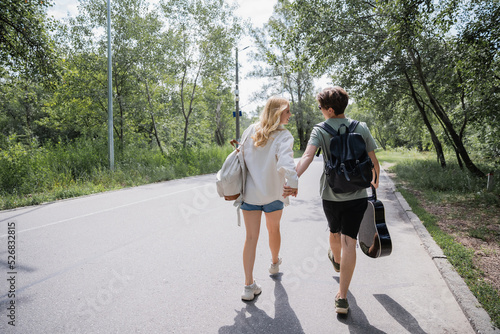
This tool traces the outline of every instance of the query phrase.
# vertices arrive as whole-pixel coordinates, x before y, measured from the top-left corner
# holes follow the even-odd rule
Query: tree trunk
[[[119,109],[119,128],[113,127],[116,129],[117,137],[118,135],[120,146],[119,144],[120,149],[123,149],[124,145],[124,128],[123,130],[124,124],[124,107],[122,98],[121,93],[119,89],[118,78],[117,74],[115,74],[115,77],[113,81],[115,85],[116,95],[116,100],[118,101]],[[114,69],[113,70],[113,74],[114,73],[118,72]]]
[[[458,164],[459,164],[460,169],[464,170],[463,169],[463,163],[459,153],[458,150],[455,149],[455,152]]]
[[[221,119],[222,121],[221,113],[221,109],[222,101],[219,101],[216,108],[216,114],[215,112],[216,120],[216,127],[215,134],[214,134],[217,145],[222,146],[223,146],[224,142],[223,129]]]
[[[163,155],[164,153],[158,134],[157,129],[157,128],[153,112],[153,108],[151,100],[151,98],[147,81],[146,79],[145,83],[148,101],[149,107],[150,108],[149,112],[151,117],[152,123],[153,133],[160,150]]]
[[[308,139],[307,131],[307,127],[304,120],[303,99],[304,92],[303,85],[302,72],[299,72],[294,80],[297,88],[297,100],[296,102],[293,94],[291,84],[288,88],[292,101],[294,118],[295,118],[296,127],[299,139],[299,150],[305,150],[307,143]]]
[[[434,109],[437,115],[441,120],[450,136],[459,154],[467,169],[472,173],[480,177],[485,177],[485,174],[480,170],[475,165],[470,158],[464,146],[462,141],[459,136],[455,130],[451,121],[442,107],[436,99],[430,90],[426,82],[423,72],[419,55],[415,55],[415,50],[409,48],[408,51],[411,58],[412,58],[413,64],[416,67],[419,78],[424,89],[428,97],[430,102]]]
[[[184,107],[183,89],[184,91],[184,82],[187,70],[186,68],[185,70],[182,82],[181,96],[183,113],[185,121],[184,132],[183,143],[183,147],[186,148],[187,144],[187,140],[189,121],[190,115],[192,114],[193,110],[193,105],[195,93],[197,86],[197,81],[201,72],[201,70],[203,66],[203,61],[201,61],[199,65],[197,73],[193,83],[193,87],[190,98],[189,108],[186,114]]]
[[[187,67],[184,67],[184,71],[183,76],[181,82],[181,88],[180,92],[181,98],[181,110],[185,120],[184,134],[183,139],[183,147],[185,148],[187,144],[187,131],[189,120],[189,115],[186,113],[184,103],[184,90],[185,80],[187,73]]]
[[[299,122],[299,124],[297,124],[297,130],[299,138],[299,149],[301,150],[305,150],[308,138],[305,138],[305,128],[304,119],[303,104],[302,100],[303,96],[302,87],[302,81],[299,79],[297,83],[298,91],[298,99],[297,118]],[[300,73],[299,76],[300,78]]]
[[[439,139],[435,133],[425,111],[424,105],[419,101],[417,94],[415,90],[412,82],[407,72],[405,70],[404,73],[410,88],[411,95],[416,105],[429,132],[431,136],[432,141],[436,151],[437,156],[437,160],[441,165],[441,167],[446,168],[446,163],[443,150],[442,145],[439,140]]]
[[[29,96],[28,91],[28,87],[26,84],[25,89],[25,96],[24,105],[25,109],[26,131],[27,139],[30,144],[31,144],[32,138],[32,131],[31,127],[32,114],[31,109],[32,111],[32,101],[27,97]]]

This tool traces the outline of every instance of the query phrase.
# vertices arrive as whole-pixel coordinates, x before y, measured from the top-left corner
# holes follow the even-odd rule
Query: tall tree
[[[267,64],[269,67],[258,68],[251,74],[255,76],[265,76],[275,80],[263,89],[271,88],[271,94],[287,92],[291,101],[291,108],[299,141],[299,148],[304,151],[313,126],[320,118],[320,114],[314,106],[314,89],[313,76],[309,67],[309,59],[305,56],[303,45],[296,43],[287,37],[294,24],[295,17],[290,13],[288,0],[280,0],[275,6],[272,16],[262,29],[253,29],[253,35],[258,51],[254,58]]]
[[[142,0],[112,2],[112,57],[113,89],[114,131],[121,147],[125,146],[125,137],[129,134],[142,133],[155,140],[159,148],[162,149],[156,118],[160,108],[157,104],[157,98],[155,94],[161,75],[160,65],[165,64],[160,56],[169,46],[161,43],[169,42],[161,30],[163,25],[156,12],[150,9],[148,3]],[[100,118],[101,133],[107,117],[107,60],[106,7],[106,3],[94,0],[80,0],[79,15],[69,21],[68,28],[60,33],[61,39],[68,46],[64,49],[66,69],[65,75],[67,79],[60,88],[67,87],[64,94],[68,101],[77,101],[68,98],[72,95],[87,106],[77,114],[88,112],[90,118],[84,123],[93,126],[95,117]],[[67,113],[63,110],[59,110],[59,116]]]
[[[406,90],[408,95],[418,92],[418,98],[424,98],[425,106],[439,122],[450,140],[460,159],[471,172],[477,175],[484,175],[473,162],[464,144],[464,138],[460,135],[467,125],[467,117],[471,112],[468,103],[460,103],[464,85],[468,84],[466,80],[460,81],[457,65],[462,62],[469,62],[467,58],[452,52],[455,42],[449,37],[455,25],[449,24],[443,17],[444,10],[431,1],[413,0],[401,0],[386,2],[353,0],[349,1],[325,0],[307,1],[299,0],[294,2],[292,7],[297,18],[296,30],[305,33],[309,54],[314,55],[314,65],[316,69],[323,69],[331,72],[360,98],[372,87],[372,81],[378,85],[397,86],[406,81]],[[446,1],[446,4],[452,7],[461,1]],[[427,126],[434,126],[432,122],[427,122]],[[421,112],[422,118],[428,114]],[[386,95],[389,99],[397,98]]]
[[[183,147],[187,147],[189,127],[194,113],[202,114],[202,110],[197,110],[199,103],[198,99],[203,95],[199,93],[203,80],[207,78],[223,78],[227,84],[227,76],[232,65],[231,49],[239,32],[239,27],[232,13],[234,8],[219,0],[165,0],[160,4],[170,33],[178,37],[178,43],[172,50],[175,64],[172,68],[172,74],[176,76],[178,83],[177,105],[184,122],[183,135]]]
[[[50,32],[53,28],[53,22],[47,18],[46,9],[52,5],[52,1],[31,1],[9,0],[3,0],[0,4],[0,67],[7,66],[14,70],[26,69],[30,71],[30,76],[37,75],[45,76],[55,73],[54,61],[53,42],[49,35]]]
[[[488,0],[468,2],[458,19],[458,24],[455,53],[460,61],[457,62],[457,72],[460,76],[461,98],[461,105],[468,109],[470,126],[479,129],[476,133],[477,139],[468,141],[474,146],[474,150],[481,152],[484,158],[496,162],[496,166],[500,166],[500,129],[498,115],[500,107],[500,2]],[[454,17],[452,13],[454,8],[450,6],[447,13],[450,17]]]
[[[44,118],[43,106],[49,93],[37,80],[22,74],[15,75],[5,75],[2,79],[2,84],[0,87],[0,108],[3,121],[0,121],[0,137],[14,135],[18,138],[28,143],[37,138],[45,139],[47,135],[44,127],[37,123]]]

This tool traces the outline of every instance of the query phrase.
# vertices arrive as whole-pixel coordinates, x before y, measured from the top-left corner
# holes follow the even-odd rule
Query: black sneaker
[[[336,272],[340,272],[340,264],[334,261],[333,253],[332,252],[330,248],[328,251],[328,256],[333,265],[334,269]]]
[[[349,305],[347,299],[345,299],[337,298],[335,301],[335,307],[336,313],[341,314],[347,314],[349,309]]]

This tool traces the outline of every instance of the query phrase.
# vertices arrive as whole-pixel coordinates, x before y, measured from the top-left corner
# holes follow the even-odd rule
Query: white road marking
[[[207,186],[208,185],[203,185],[197,187],[186,189],[171,193],[162,195],[155,197],[142,200],[110,208],[94,212],[87,214],[69,218],[65,219],[55,222],[23,230],[17,231],[16,234],[27,232],[47,227],[74,220],[87,217],[98,214],[111,211],[122,208],[142,203],[153,200],[178,194],[184,192],[189,191]],[[9,235],[5,234],[0,236],[1,239]]]

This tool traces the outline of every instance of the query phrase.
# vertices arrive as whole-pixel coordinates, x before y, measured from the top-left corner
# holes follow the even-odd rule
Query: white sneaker
[[[242,294],[241,297],[242,300],[250,301],[254,299],[255,296],[260,294],[262,292],[261,287],[261,286],[256,283],[254,279],[254,283],[250,285],[246,285]]]
[[[279,273],[279,266],[282,262],[282,260],[283,259],[279,258],[277,263],[272,263],[272,261],[271,260],[271,264],[269,268],[269,271],[271,275],[275,275],[275,274]]]

